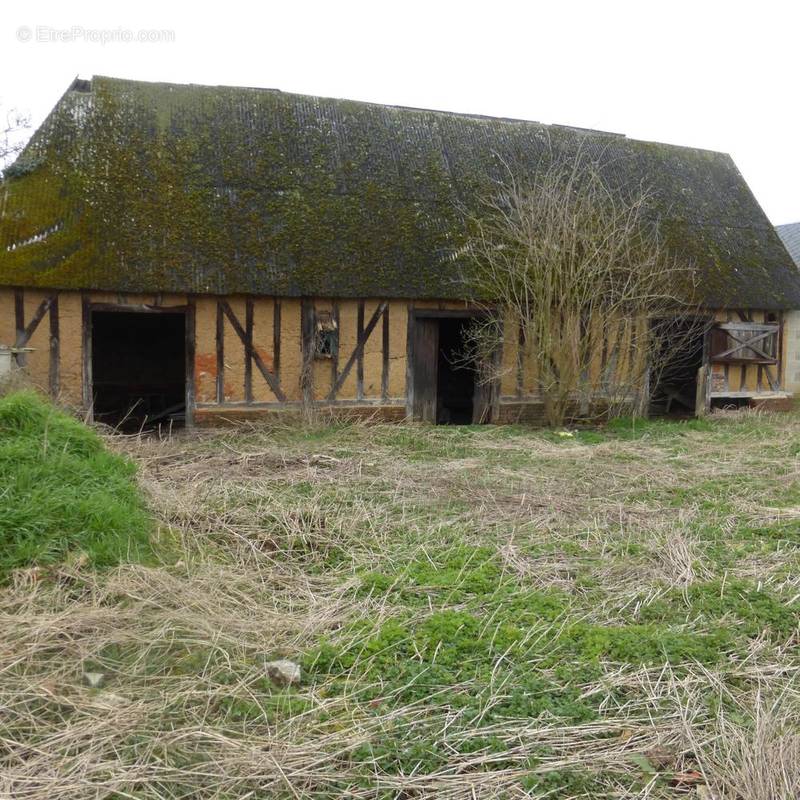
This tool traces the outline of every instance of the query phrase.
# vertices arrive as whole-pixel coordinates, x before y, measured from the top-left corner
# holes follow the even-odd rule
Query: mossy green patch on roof
[[[453,298],[464,295],[457,254],[465,236],[461,213],[512,171],[525,176],[548,159],[582,149],[601,162],[610,182],[628,191],[642,184],[654,190],[668,246],[701,268],[705,301],[713,306],[800,307],[800,279],[773,229],[728,155],[531,122],[481,117],[287,94],[272,90],[154,84],[97,77],[68,90],[2,184],[0,199],[0,284],[126,291]]]

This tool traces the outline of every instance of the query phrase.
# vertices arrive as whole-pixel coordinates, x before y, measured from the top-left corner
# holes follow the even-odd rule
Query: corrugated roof
[[[60,288],[300,295],[414,297],[460,297],[458,252],[464,233],[460,212],[511,170],[524,177],[556,154],[573,154],[579,147],[599,161],[610,182],[627,191],[643,184],[655,191],[665,240],[676,253],[694,261],[702,271],[704,300],[711,306],[800,307],[800,280],[779,238],[727,154],[628,139],[618,135],[536,123],[287,94],[275,90],[160,84],[97,77],[71,86],[4,181],[0,210],[0,283]]]
[[[776,230],[786,248],[800,269],[800,222],[793,223],[776,226]]]

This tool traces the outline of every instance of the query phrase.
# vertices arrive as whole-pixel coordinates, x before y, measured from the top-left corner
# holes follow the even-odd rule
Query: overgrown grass
[[[0,654],[0,733],[0,770],[12,795],[39,800],[49,797],[354,798],[700,798],[719,800],[795,800],[800,779],[798,618],[800,614],[800,419],[739,413],[691,423],[620,422],[599,431],[535,432],[519,426],[445,429],[410,426],[253,427],[159,439],[110,439],[138,463],[154,515],[181,545],[181,559],[171,566],[124,565],[112,574],[72,567],[34,585],[20,578],[0,596],[4,648]],[[282,688],[269,682],[263,661],[283,656],[302,664],[303,684]],[[99,690],[83,685],[86,669],[105,675]]]
[[[0,398],[0,575],[21,567],[55,565],[70,557],[86,560],[92,567],[104,567],[126,560],[140,560],[149,556],[152,522],[135,481],[135,466],[129,459],[108,451],[97,434],[32,392],[16,392]]]

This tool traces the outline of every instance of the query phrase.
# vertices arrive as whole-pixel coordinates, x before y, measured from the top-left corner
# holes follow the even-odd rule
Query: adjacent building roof
[[[799,268],[800,268],[800,222],[776,226],[776,230],[786,248]]]
[[[450,298],[464,296],[458,254],[464,235],[462,211],[508,175],[532,173],[544,160],[582,150],[600,162],[609,181],[628,191],[644,184],[656,193],[656,213],[669,248],[700,267],[704,299],[709,306],[800,308],[800,278],[778,237],[728,154],[628,139],[623,136],[536,123],[287,94],[276,90],[160,84],[96,77],[89,81],[75,81],[7,174],[0,190],[0,284],[126,291]]]

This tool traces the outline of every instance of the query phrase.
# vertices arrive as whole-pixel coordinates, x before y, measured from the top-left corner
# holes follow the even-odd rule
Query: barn
[[[704,311],[713,325],[696,343],[677,402],[694,412],[695,402],[786,405],[795,387],[787,377],[787,312],[800,308],[800,274],[732,160],[726,154],[629,139],[622,135],[539,123],[312,97],[264,89],[160,84],[96,77],[73,82],[0,183],[0,346],[41,388],[103,421],[212,423],[308,406],[382,418],[461,422],[542,419],[535,376],[522,364],[514,331],[505,331],[501,362],[510,365],[491,386],[476,380],[471,370],[456,370],[450,357],[475,310],[466,300],[458,263],[464,231],[460,211],[511,164],[524,174],[551,153],[593,147],[619,185],[648,184],[656,188],[667,245],[699,268]],[[700,367],[706,383],[699,394],[695,385]]]

